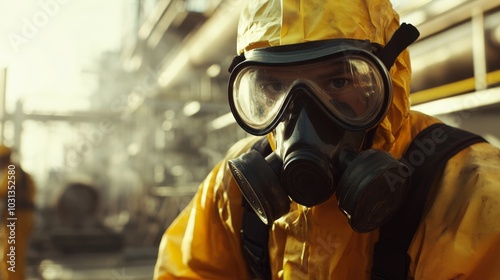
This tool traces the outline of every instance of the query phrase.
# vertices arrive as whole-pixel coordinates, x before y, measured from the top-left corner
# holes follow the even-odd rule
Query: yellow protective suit
[[[33,181],[30,176],[17,165],[11,164],[16,167],[11,169],[11,174],[8,173],[8,167],[2,168],[0,175],[0,199],[3,209],[0,209],[0,272],[0,280],[22,280],[26,279],[26,258],[30,235],[33,227],[34,213],[33,204],[34,200],[35,186]],[[10,149],[0,144],[0,157],[10,157]],[[7,211],[9,205],[7,200],[13,196],[12,190],[15,190],[15,206],[11,208],[13,212]],[[7,218],[16,218],[10,220]],[[15,189],[11,188],[15,185]]]
[[[500,279],[500,150],[486,143],[480,143],[465,149],[449,160],[441,178],[435,182],[420,225],[408,251],[411,258],[410,279]],[[242,198],[227,166],[227,160],[236,157],[250,148],[256,138],[249,138],[241,141],[233,146],[224,160],[217,165],[202,184],[191,202],[166,231],[161,241],[154,279],[250,279],[241,251]],[[291,212],[274,222],[270,231],[269,248],[273,279],[369,279],[374,244],[378,238],[378,231],[362,234],[354,232],[338,208],[336,198],[332,197],[323,204],[309,208],[292,203]],[[280,45],[332,38],[347,38],[366,39],[384,46],[399,26],[399,19],[388,0],[290,0],[272,1],[254,0],[244,8],[238,29],[238,53],[260,47]],[[377,129],[373,148],[389,151],[396,159],[401,157],[417,133],[438,120],[409,109],[410,65],[408,52],[404,51],[390,70],[394,88],[394,100],[386,117]]]

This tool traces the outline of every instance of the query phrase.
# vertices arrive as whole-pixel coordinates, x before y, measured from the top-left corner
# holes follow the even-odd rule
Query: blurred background
[[[28,254],[28,279],[151,279],[160,239],[166,228],[190,200],[198,185],[234,142],[247,135],[235,123],[229,112],[226,97],[227,68],[235,53],[236,29],[241,3],[236,0],[34,0],[27,1],[5,0],[0,2],[0,141],[14,150],[15,159],[32,175],[36,185],[36,222]],[[415,24],[422,35],[410,49],[413,67],[412,108],[436,116],[448,123],[480,134],[495,145],[500,146],[500,0],[393,0],[394,7],[401,14],[401,21]]]

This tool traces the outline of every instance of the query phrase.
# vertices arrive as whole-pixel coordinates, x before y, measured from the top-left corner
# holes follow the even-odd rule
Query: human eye
[[[350,81],[346,78],[341,77],[337,77],[329,80],[328,87],[331,90],[336,90],[341,89],[349,85]]]
[[[259,86],[260,91],[266,95],[268,97],[272,99],[275,99],[283,94],[286,88],[285,84],[283,82],[275,81],[267,80],[269,81],[262,81],[260,85]]]
[[[338,65],[334,65],[319,77],[321,86],[330,94],[339,94],[343,92],[348,90],[352,85],[352,77],[349,72],[347,72],[345,68]]]

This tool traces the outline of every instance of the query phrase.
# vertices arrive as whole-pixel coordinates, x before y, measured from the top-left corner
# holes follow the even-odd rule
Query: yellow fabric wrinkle
[[[279,40],[276,39],[281,31],[281,5],[279,0],[277,1],[258,0],[256,1],[252,1],[252,5],[247,5],[241,14],[237,32],[237,46],[246,45],[244,48],[236,50],[238,54],[251,49],[272,46],[278,44]],[[252,37],[257,36],[262,39],[258,41],[252,41]]]
[[[500,152],[488,144],[483,143],[474,145],[462,151],[451,159],[447,165],[439,190],[435,194],[433,205],[422,222],[413,241],[409,251],[410,255],[418,255],[410,267],[416,279],[452,279],[461,275],[466,279],[494,279],[493,275],[500,275],[500,268],[496,266],[484,266],[483,261],[489,258],[499,258],[489,249],[494,244],[499,244],[500,226],[497,222],[500,218],[500,195],[498,166],[494,166],[491,161],[499,162]],[[468,278],[477,273],[490,276],[485,278]]]

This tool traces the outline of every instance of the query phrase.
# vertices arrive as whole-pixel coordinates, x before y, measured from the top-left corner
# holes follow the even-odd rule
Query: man
[[[22,280],[26,279],[26,255],[33,224],[34,206],[34,194],[35,188],[34,183],[31,178],[19,165],[12,163],[11,158],[12,152],[10,148],[2,144],[0,147],[0,206],[0,241],[1,245],[0,250],[0,279],[11,280]]]
[[[487,143],[474,141],[459,149],[432,181],[410,188],[410,182],[430,178],[434,170],[408,175],[423,166],[418,156],[433,158],[438,152],[437,144],[447,145],[454,134],[441,131],[438,119],[409,110],[410,62],[406,48],[416,37],[411,26],[400,24],[396,13],[388,0],[310,0],[250,1],[243,11],[238,28],[238,57],[232,66],[229,84],[229,100],[233,114],[241,127],[253,135],[266,135],[271,151],[264,152],[258,138],[245,139],[234,145],[201,185],[193,200],[166,231],[161,243],[154,279],[251,279],[257,277],[280,279],[386,279],[377,269],[397,251],[403,249],[403,255],[388,265],[389,270],[403,266],[403,272],[391,279],[498,279],[500,275],[500,171],[500,151]],[[417,220],[415,230],[410,232],[407,246],[383,244],[387,237],[398,239],[399,223],[406,226],[406,220]],[[405,210],[418,197],[423,197],[419,214],[404,216]],[[258,223],[250,221],[248,208],[269,228],[258,233]],[[432,128],[432,145],[429,139],[414,141],[418,134]],[[412,142],[419,142],[421,151],[409,153]],[[420,187],[431,191],[419,192]],[[259,239],[266,240],[264,247]]]

